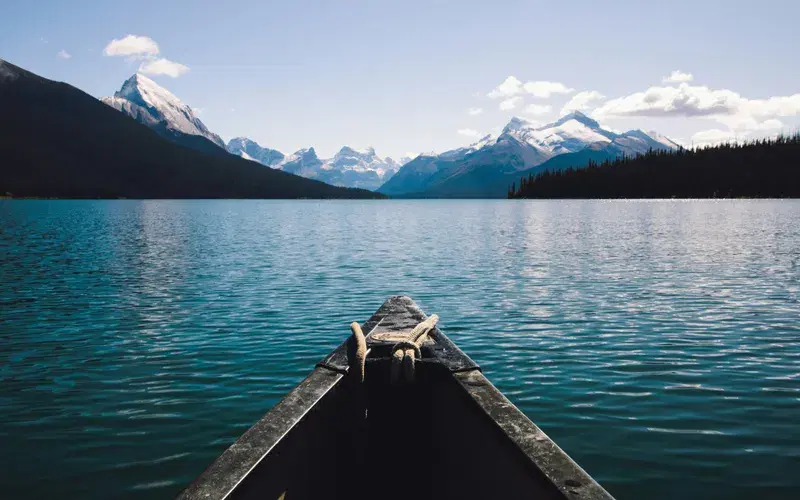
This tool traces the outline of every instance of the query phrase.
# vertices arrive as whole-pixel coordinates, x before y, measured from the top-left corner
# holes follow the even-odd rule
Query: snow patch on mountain
[[[342,147],[332,158],[320,159],[313,147],[301,149],[292,154],[285,156],[279,151],[263,147],[254,141],[244,137],[238,137],[229,141],[227,148],[230,153],[250,158],[268,166],[301,176],[318,180],[338,186],[376,189],[394,175],[406,161],[398,162],[389,157],[383,158],[377,155],[373,147],[358,149],[347,146]]]
[[[389,157],[385,158],[378,156],[373,148],[356,149],[345,145],[330,159],[319,159],[313,149],[301,150],[288,157],[276,167],[304,176],[317,179],[337,186],[358,187],[369,189],[376,189],[395,174],[402,166]]]
[[[173,94],[145,76],[137,73],[124,82],[120,90],[115,93],[113,97],[106,97],[101,100],[105,103],[129,115],[148,126],[154,126],[154,124],[163,123],[167,129],[185,134],[202,136],[210,140],[219,146],[225,148],[224,141],[216,134],[212,133],[194,113],[190,107],[185,104]]]
[[[227,150],[231,153],[259,162],[267,166],[274,166],[284,161],[285,157],[280,151],[262,147],[257,143],[245,137],[237,137],[229,141],[227,145]]]
[[[616,135],[612,132],[602,129],[598,123],[582,113],[574,112],[564,116],[554,123],[541,126],[518,117],[514,117],[504,129],[503,134],[511,135],[517,139],[530,145],[542,152],[546,157],[578,151],[593,143],[610,143]]]
[[[381,192],[392,195],[417,194],[421,193],[456,194],[473,196],[495,188],[493,182],[499,182],[500,190],[495,194],[502,195],[505,180],[516,171],[530,169],[561,155],[581,152],[585,150],[598,151],[600,156],[635,155],[658,149],[676,149],[677,144],[665,137],[652,132],[648,133],[638,130],[619,133],[604,128],[596,121],[578,111],[563,116],[553,123],[543,125],[517,117],[512,118],[497,138],[488,135],[472,145],[447,151],[437,155],[433,153],[421,155],[403,166],[394,177],[380,188]]]

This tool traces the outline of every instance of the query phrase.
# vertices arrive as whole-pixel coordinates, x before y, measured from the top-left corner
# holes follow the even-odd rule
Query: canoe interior
[[[520,451],[464,393],[461,387],[440,365],[426,364],[418,367],[416,384],[389,385],[388,362],[368,363],[364,390],[347,380],[328,394],[233,491],[232,499],[277,499],[285,492],[285,499],[306,498],[408,498],[411,491],[414,498],[528,498],[559,499],[564,498],[557,488],[522,456]],[[364,419],[364,407],[369,418]]]
[[[437,329],[433,341],[423,348],[423,361],[417,363],[414,383],[391,383],[387,345],[372,341],[363,383],[346,369],[346,343],[327,358],[306,379],[211,465],[183,494],[180,498],[281,499],[338,498],[361,499],[373,498],[546,499],[607,499],[611,497],[491,384],[476,365]],[[425,316],[408,297],[396,297],[389,300],[364,327],[373,334],[382,328],[406,329],[416,323]],[[408,317],[398,320],[398,308]]]

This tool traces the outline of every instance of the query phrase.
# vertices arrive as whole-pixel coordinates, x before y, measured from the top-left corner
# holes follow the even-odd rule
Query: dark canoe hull
[[[409,297],[391,297],[363,327],[371,351],[367,360],[365,382],[348,372],[348,341],[317,365],[313,372],[240,438],[178,497],[182,499],[254,499],[359,498],[560,499],[611,499],[608,494],[485,378],[477,365],[437,329],[422,349],[423,359],[417,362],[414,383],[390,383],[388,351],[393,342],[380,340],[391,332],[408,331],[426,317]]]

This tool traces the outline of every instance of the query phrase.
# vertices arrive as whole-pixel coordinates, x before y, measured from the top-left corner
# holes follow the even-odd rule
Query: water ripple
[[[15,460],[0,469],[0,497],[150,498],[172,496],[292,387],[347,334],[349,321],[367,318],[389,294],[411,294],[425,310],[441,315],[443,329],[478,362],[500,389],[618,498],[750,498],[768,491],[773,498],[793,498],[800,487],[800,434],[796,431],[800,413],[800,203],[796,201],[629,201],[519,202],[483,201],[298,202],[242,201],[0,201],[0,387],[0,448]],[[59,466],[42,468],[42,457]]]

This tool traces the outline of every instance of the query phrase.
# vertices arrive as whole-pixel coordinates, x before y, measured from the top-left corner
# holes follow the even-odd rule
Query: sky
[[[135,71],[142,71],[198,111],[201,121],[226,140],[242,135],[287,154],[312,145],[321,157],[330,157],[344,145],[356,148],[374,147],[379,155],[397,157],[431,151],[440,152],[474,142],[485,133],[497,134],[514,115],[545,124],[576,108],[614,130],[653,129],[688,146],[794,132],[800,125],[800,65],[798,61],[800,1],[701,0],[660,2],[620,0],[555,2],[551,1],[305,1],[97,1],[5,2],[0,17],[0,58],[51,79],[67,82],[98,98],[113,94]]]

